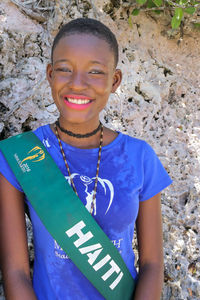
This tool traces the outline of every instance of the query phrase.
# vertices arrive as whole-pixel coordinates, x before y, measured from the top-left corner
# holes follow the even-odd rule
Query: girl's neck
[[[61,131],[57,125],[57,127],[58,133],[61,140],[66,143],[72,146],[82,149],[88,149],[97,148],[99,147],[101,131],[99,130],[96,134],[86,138],[78,138],[70,136],[67,134]],[[89,126],[78,124],[73,124],[73,126],[66,127],[66,125],[64,126],[60,121],[60,125],[70,131],[76,134],[84,134],[89,133],[96,129],[98,127],[99,121],[94,123],[96,123],[91,129],[91,125]],[[115,132],[105,127],[103,127],[104,133],[103,142],[103,146],[104,146],[110,143],[116,138],[118,134]],[[55,124],[50,124],[51,128],[55,135]]]

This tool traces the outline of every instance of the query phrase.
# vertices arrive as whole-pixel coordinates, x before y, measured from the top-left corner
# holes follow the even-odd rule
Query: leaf
[[[131,15],[130,15],[128,19],[128,23],[132,30],[133,27]]]
[[[181,0],[177,1],[178,4],[183,5],[188,3],[188,0]]]
[[[190,1],[191,6],[192,5],[196,5],[200,4],[199,1]]]
[[[181,23],[181,19],[177,19],[175,15],[174,15],[171,21],[172,30],[173,29],[177,29],[179,27]]]
[[[189,7],[184,10],[184,11],[189,14],[192,15],[196,10],[196,8],[194,7]]]
[[[160,10],[155,10],[155,13],[159,15],[163,12]]]
[[[131,14],[134,16],[137,16],[139,14],[140,10],[141,9],[136,9],[138,8],[134,9],[133,10]]]
[[[156,7],[156,6],[152,0],[148,0],[147,3],[147,8],[149,8]]]
[[[136,0],[137,3],[141,5],[143,5],[148,1],[146,0]]]
[[[174,3],[172,1],[168,1],[167,3],[172,6],[174,6]]]
[[[160,7],[161,6],[163,1],[161,0],[153,0],[153,1],[157,7]]]
[[[193,23],[194,28],[198,30],[200,30],[200,23]]]
[[[183,9],[181,8],[175,8],[175,14],[174,15],[176,19],[181,21],[183,16]]]

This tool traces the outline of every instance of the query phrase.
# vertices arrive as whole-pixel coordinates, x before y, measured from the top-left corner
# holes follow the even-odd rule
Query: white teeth
[[[90,102],[90,100],[82,99],[67,98],[67,99],[70,103],[79,104],[86,104]]]

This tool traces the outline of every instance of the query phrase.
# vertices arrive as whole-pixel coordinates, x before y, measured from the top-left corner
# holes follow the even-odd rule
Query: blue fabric
[[[144,201],[154,196],[171,183],[171,180],[152,148],[144,141],[119,133],[116,139],[108,145],[102,148],[102,154],[100,167],[95,210],[95,218],[97,222],[120,252],[128,268],[135,279],[137,278],[137,272],[134,266],[135,257],[132,248],[132,244],[135,222],[138,214],[139,202]],[[33,284],[38,300],[43,300],[94,299],[104,299],[81,273],[50,235],[41,222],[28,200],[26,199],[28,205],[33,226],[35,255]],[[98,153],[98,149],[81,149],[62,143],[78,194],[81,200],[89,210],[90,207],[96,172]],[[69,179],[67,172],[59,147],[57,139],[48,124],[39,128],[34,132],[43,143],[68,181]],[[20,186],[1,153],[0,154],[0,171],[14,187],[22,191]],[[56,200],[59,206],[59,199],[55,199]]]

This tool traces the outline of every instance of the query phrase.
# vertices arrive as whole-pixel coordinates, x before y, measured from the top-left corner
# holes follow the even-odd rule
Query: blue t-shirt
[[[102,152],[97,190],[96,201],[94,209],[94,218],[119,251],[134,279],[137,279],[137,272],[134,266],[135,257],[132,248],[132,244],[135,222],[138,214],[139,202],[144,201],[154,196],[171,183],[171,180],[152,148],[144,141],[119,133],[115,140],[102,148]],[[51,236],[45,228],[28,200],[26,199],[30,212],[33,227],[35,258],[34,264],[33,285],[38,300],[72,300],[104,299],[101,295],[77,268]],[[69,166],[79,197],[89,211],[90,210],[95,179],[98,155],[98,148],[92,149],[79,149],[62,142],[63,148],[66,155]],[[34,131],[35,135],[41,140],[56,163],[70,184],[65,164],[62,157],[57,139],[49,125],[45,125]],[[0,152],[0,171],[14,187],[21,191],[23,191],[7,163],[2,154]],[[59,199],[55,199],[55,201],[59,204]]]

